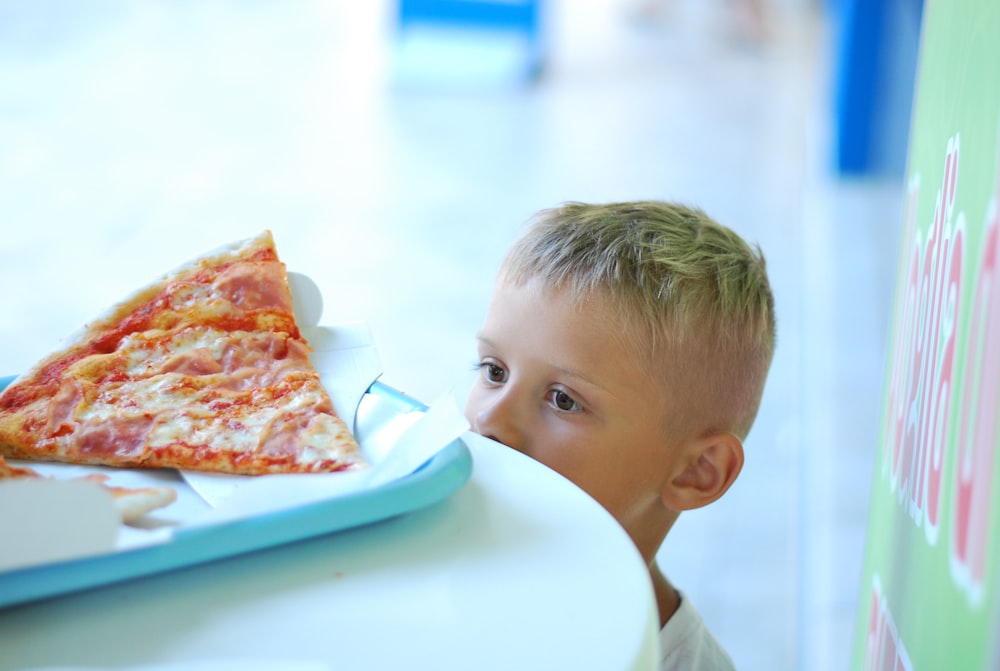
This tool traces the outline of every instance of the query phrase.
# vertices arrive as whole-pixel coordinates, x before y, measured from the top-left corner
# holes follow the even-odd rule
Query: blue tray
[[[192,565],[347,529],[408,513],[449,497],[469,479],[472,469],[471,455],[462,440],[454,440],[411,475],[375,488],[349,493],[293,508],[203,527],[179,528],[167,543],[86,558],[0,572],[0,608]],[[383,383],[375,382],[367,392],[392,402],[402,412],[426,409],[422,404]],[[0,392],[11,383],[15,377],[0,377]]]

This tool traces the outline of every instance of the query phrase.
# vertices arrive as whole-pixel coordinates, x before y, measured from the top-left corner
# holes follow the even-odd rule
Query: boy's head
[[[542,212],[505,258],[479,340],[481,376],[470,395],[466,414],[474,429],[529,454],[566,475],[606,506],[633,535],[644,533],[632,517],[650,514],[659,502],[674,511],[705,505],[725,492],[742,467],[742,443],[756,415],[776,341],[773,302],[762,254],[698,210],[657,201],[597,205],[574,203]]]
[[[520,285],[536,280],[549,289],[566,289],[579,304],[598,296],[614,305],[613,319],[620,327],[623,345],[653,369],[666,385],[684,385],[688,410],[712,413],[711,430],[732,432],[745,439],[754,420],[773,353],[775,337],[774,308],[762,253],[697,209],[657,201],[595,205],[573,203],[541,212],[525,235],[511,248],[501,268],[499,282]]]

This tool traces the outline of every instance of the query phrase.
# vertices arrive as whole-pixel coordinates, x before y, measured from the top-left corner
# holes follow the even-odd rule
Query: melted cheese
[[[360,452],[342,421],[335,415],[331,401],[308,361],[308,346],[300,339],[291,312],[291,297],[279,262],[256,262],[227,265],[219,275],[203,268],[194,276],[165,284],[161,292],[94,335],[92,351],[70,362],[61,385],[49,403],[47,430],[55,457],[73,461],[157,466],[218,467],[239,472],[267,472],[273,462],[280,471],[329,470],[363,463]]]

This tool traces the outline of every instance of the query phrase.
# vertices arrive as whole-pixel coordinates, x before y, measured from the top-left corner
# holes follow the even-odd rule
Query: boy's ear
[[[730,433],[719,433],[696,439],[684,453],[684,459],[678,467],[678,471],[667,481],[661,493],[661,499],[668,508],[675,511],[691,510],[705,506],[720,498],[735,481],[743,466],[744,454],[742,443],[738,437]]]

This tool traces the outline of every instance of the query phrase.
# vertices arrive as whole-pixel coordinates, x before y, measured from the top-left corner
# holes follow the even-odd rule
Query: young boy
[[[593,205],[572,203],[541,213],[504,259],[478,342],[480,375],[470,394],[465,412],[473,430],[535,458],[573,481],[606,508],[627,531],[649,567],[660,618],[662,669],[732,669],[732,662],[706,628],[694,607],[672,586],[656,565],[655,554],[681,512],[710,504],[724,494],[740,473],[744,459],[743,444],[758,410],[775,343],[774,309],[763,257],[734,233],[697,210],[658,201]]]

